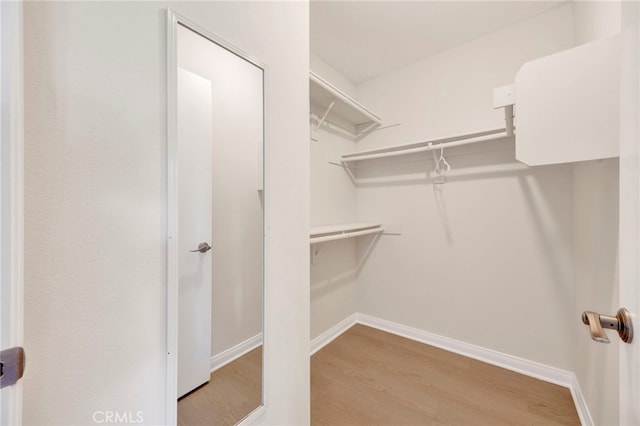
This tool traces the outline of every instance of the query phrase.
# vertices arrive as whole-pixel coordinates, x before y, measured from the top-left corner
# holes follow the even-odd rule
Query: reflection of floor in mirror
[[[546,425],[580,425],[579,418],[568,389],[375,329],[361,325],[355,325],[311,357],[311,425],[493,425],[535,424]]]
[[[212,373],[210,382],[181,398],[178,402],[178,426],[221,425],[234,425],[262,404],[262,347],[258,347],[246,354]]]

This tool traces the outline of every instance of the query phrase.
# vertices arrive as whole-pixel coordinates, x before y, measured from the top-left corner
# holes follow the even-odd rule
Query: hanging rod
[[[325,116],[324,120],[320,117],[313,113],[309,115],[311,120],[316,123],[313,127],[314,132],[318,130],[322,124],[324,124],[333,131],[336,131],[348,137],[357,139],[367,134],[376,130],[394,126],[399,124],[394,124],[386,126],[378,127],[377,123],[372,123],[368,126],[361,130],[354,133],[339,125],[329,121]]]
[[[316,237],[310,238],[310,243],[312,244],[330,241],[351,238],[359,236],[374,234],[379,234],[385,231],[383,230],[385,229],[380,228],[376,229],[371,229],[360,231],[346,233],[326,236],[320,237]]]
[[[477,132],[436,139],[415,142],[413,143],[394,146],[342,155],[341,159],[343,163],[389,157],[431,151],[441,148],[441,144],[446,148],[490,141],[513,138],[509,133],[506,127],[501,127]]]
[[[331,226],[326,226],[312,227],[310,235],[310,243],[312,244],[336,240],[351,238],[366,235],[379,234],[385,231],[381,224],[369,223],[357,223],[355,224],[347,224]]]

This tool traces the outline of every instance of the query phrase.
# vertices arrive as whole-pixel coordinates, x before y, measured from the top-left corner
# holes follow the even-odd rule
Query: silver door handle
[[[582,321],[585,325],[589,325],[592,340],[602,343],[611,343],[604,332],[604,328],[616,330],[622,340],[626,343],[631,343],[633,339],[633,330],[631,314],[626,308],[621,308],[617,311],[616,316],[603,315],[590,311],[586,311],[582,313]]]
[[[190,252],[196,252],[205,253],[213,248],[207,243],[205,242],[203,242],[199,244],[197,249],[195,250],[190,250]]]

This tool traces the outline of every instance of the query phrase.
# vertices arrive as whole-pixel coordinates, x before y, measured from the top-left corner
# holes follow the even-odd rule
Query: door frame
[[[166,424],[170,425],[177,424],[177,379],[178,365],[177,361],[178,345],[179,267],[178,256],[178,209],[177,126],[177,25],[182,25],[263,70],[263,122],[262,157],[263,205],[267,207],[265,162],[267,149],[267,91],[268,71],[266,65],[256,58],[198,24],[167,7],[166,25],[167,120],[167,201],[166,208],[167,250],[167,285],[166,328],[167,332],[166,395]],[[240,422],[252,421],[265,410],[265,385],[263,372],[262,379],[262,404]],[[263,264],[266,265],[266,231],[263,224]],[[264,289],[266,272],[263,265],[262,276]],[[266,344],[267,336],[263,333],[263,348]],[[263,329],[265,323],[266,312],[263,308]],[[266,223],[266,207],[262,219]],[[265,299],[263,295],[263,307],[265,306]],[[263,364],[265,355],[263,350]]]
[[[0,133],[1,137],[0,158],[1,193],[0,198],[0,272],[2,284],[0,302],[1,322],[0,333],[2,349],[23,345],[24,327],[23,291],[24,199],[24,124],[23,57],[23,7],[22,0],[9,2],[0,2]],[[15,385],[3,389],[0,410],[0,424],[22,424],[22,381],[18,381]]]
[[[638,187],[640,180],[640,85],[640,5],[636,2],[623,2],[621,6],[622,21],[621,36],[621,83],[620,136],[620,184],[619,285],[619,305],[631,310],[635,335],[631,344],[622,344],[619,357],[619,424],[638,424],[640,420],[640,367],[637,362],[640,357],[640,270],[639,264],[640,254],[640,195]]]

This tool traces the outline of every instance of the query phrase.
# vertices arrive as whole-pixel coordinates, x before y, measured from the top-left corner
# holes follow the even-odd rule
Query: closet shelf
[[[505,118],[505,126],[503,127],[433,139],[363,151],[342,155],[341,160],[343,165],[353,162],[367,160],[438,150],[443,148],[447,148],[477,143],[501,140],[515,140],[514,114],[515,97],[513,84],[494,89],[494,109],[503,109]]]
[[[410,143],[408,144],[396,145],[383,148],[356,152],[343,155],[341,157],[342,162],[345,163],[411,154],[421,152],[425,152],[447,148],[477,143],[501,140],[514,140],[513,132],[503,126],[502,128],[491,129],[472,133]]]
[[[310,244],[325,242],[335,240],[350,238],[365,235],[382,233],[384,230],[381,224],[377,223],[347,223],[345,224],[327,225],[311,227],[310,234]]]
[[[323,123],[330,122],[338,127],[348,131],[353,137],[358,137],[368,132],[381,125],[381,118],[348,95],[319,76],[312,71],[309,72],[310,83],[310,101],[315,104],[322,113],[319,115],[311,115],[316,122],[315,127],[316,130],[321,127]]]

